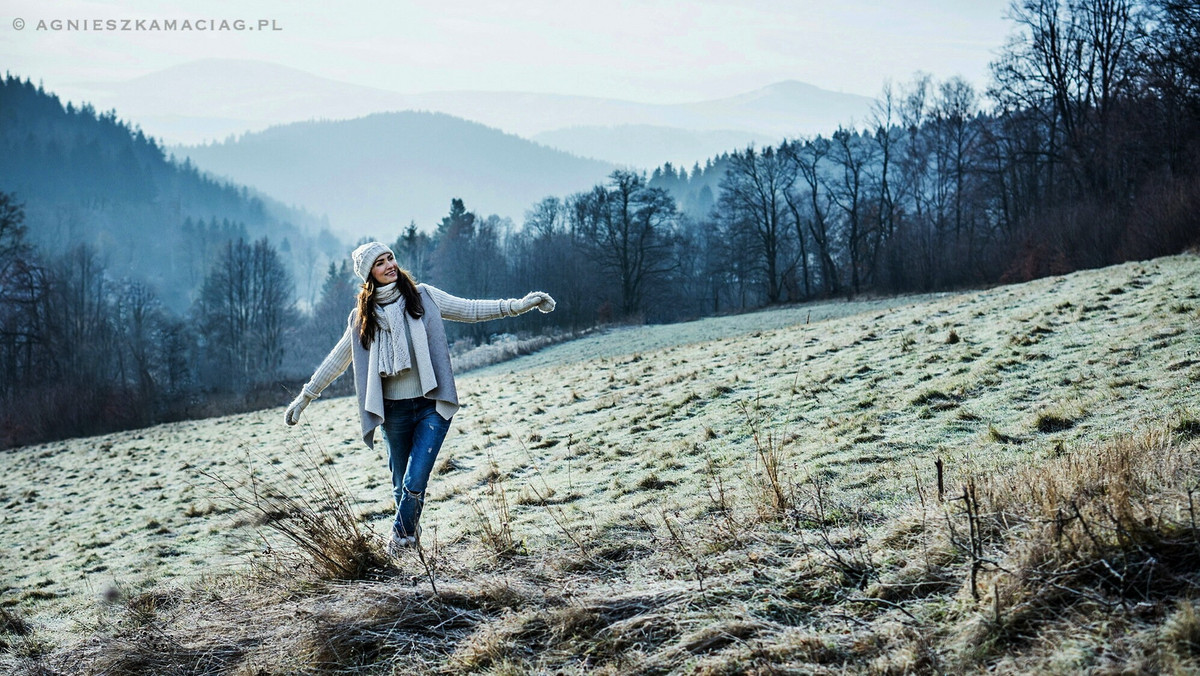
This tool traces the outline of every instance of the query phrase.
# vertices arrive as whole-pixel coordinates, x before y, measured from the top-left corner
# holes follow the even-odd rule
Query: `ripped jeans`
[[[427,483],[439,450],[450,426],[450,421],[443,418],[436,410],[436,401],[426,398],[384,400],[384,421],[380,427],[388,450],[394,497],[397,505],[394,528],[400,536],[415,535],[423,504]]]

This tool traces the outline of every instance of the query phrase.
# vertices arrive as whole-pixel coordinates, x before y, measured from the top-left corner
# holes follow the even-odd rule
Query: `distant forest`
[[[117,117],[116,111],[98,112],[87,104],[78,107],[10,74],[0,81],[0,189],[15,195],[25,206],[29,242],[37,247],[53,249],[76,244],[89,244],[114,275],[133,277],[152,285],[160,298],[173,305],[186,303],[226,239],[269,237],[279,247],[311,261],[339,253],[343,245],[326,232],[310,239],[303,232],[320,233],[326,224],[310,215],[290,209],[248,189],[208,178],[189,162],[175,162],[156,141]]]
[[[650,174],[618,170],[588,192],[546,198],[529,208],[520,226],[497,216],[480,217],[449,195],[449,213],[428,233],[414,225],[382,236],[416,277],[464,297],[508,297],[539,288],[560,301],[556,313],[482,325],[452,325],[452,340],[476,344],[495,332],[577,329],[615,322],[669,322],[787,302],[865,294],[960,288],[1015,281],[1184,251],[1200,244],[1200,11],[1192,1],[1028,0],[1012,5],[1014,32],[993,66],[993,80],[983,93],[957,77],[938,82],[920,73],[907,83],[884,86],[872,119],[860,128],[730,152],[689,171],[665,165]],[[299,303],[293,271],[314,274],[313,265],[301,265],[289,230],[241,230],[264,206],[246,193],[212,184],[230,203],[220,220],[163,215],[159,236],[168,246],[142,255],[166,256],[188,293],[184,299],[106,269],[99,244],[59,226],[40,205],[48,174],[32,160],[52,152],[43,135],[27,143],[6,134],[0,188],[0,447],[284,402],[341,334],[356,286],[343,247],[332,255],[313,301]],[[134,206],[161,203],[128,168],[163,159],[155,144],[109,115],[67,111],[100,127],[114,142],[80,154],[78,195],[55,198],[82,210],[119,194]],[[57,100],[19,81],[8,80],[55,118]],[[129,149],[100,163],[95,158],[123,144]],[[58,228],[50,238],[31,235],[41,228]],[[11,116],[7,94],[0,116]]]

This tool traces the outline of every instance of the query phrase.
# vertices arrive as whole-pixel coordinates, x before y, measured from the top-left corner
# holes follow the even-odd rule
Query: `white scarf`
[[[400,374],[412,368],[411,355],[408,345],[405,305],[397,281],[377,288],[374,295],[376,303],[376,316],[379,326],[375,342],[378,347],[378,366],[381,377],[390,377]]]

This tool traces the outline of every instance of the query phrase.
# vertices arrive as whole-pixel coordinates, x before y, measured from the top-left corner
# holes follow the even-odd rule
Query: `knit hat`
[[[378,241],[374,241],[362,245],[356,248],[352,253],[352,263],[356,274],[366,283],[372,267],[375,261],[380,255],[385,253],[394,254],[388,246]]]

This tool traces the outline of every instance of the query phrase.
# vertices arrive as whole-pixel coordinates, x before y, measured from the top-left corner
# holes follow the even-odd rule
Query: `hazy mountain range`
[[[676,167],[691,170],[694,164],[704,165],[706,159],[754,144],[759,147],[777,144],[781,137],[732,130],[700,131],[653,125],[620,125],[616,126],[587,126],[571,127],[543,132],[533,135],[532,140],[555,149],[620,165],[629,165],[646,169],[660,166],[665,162],[672,162]]]
[[[123,82],[72,84],[62,89],[66,95],[91,101],[99,110],[117,109],[124,118],[136,121],[144,131],[169,143],[195,144],[296,121],[357,118],[372,113],[410,110],[446,113],[544,143],[574,154],[649,169],[668,160],[684,167],[720,152],[751,143],[773,143],[785,137],[830,132],[838,126],[866,120],[873,100],[867,97],[828,91],[801,82],[786,81],[729,98],[667,105],[578,96],[513,92],[455,91],[407,94],[329,79],[284,66],[256,61],[208,59],[180,65]]]
[[[117,83],[77,83],[63,88],[62,95],[117,114],[151,136],[162,139],[178,158],[190,158],[195,167],[327,218],[332,231],[352,241],[366,234],[388,238],[413,221],[426,230],[446,214],[451,198],[462,198],[470,210],[522,220],[524,212],[545,196],[565,196],[601,182],[616,165],[651,169],[669,161],[682,169],[751,143],[762,146],[802,134],[824,132],[867,118],[872,99],[827,91],[791,80],[729,98],[671,105],[655,105],[590,97],[510,92],[444,92],[405,94],[328,79],[288,67],[256,61],[207,58]],[[224,140],[197,146],[204,139]]]
[[[412,111],[374,114],[351,120],[300,122],[274,127],[217,144],[170,148],[177,157],[188,157],[196,166],[240,184],[245,184],[281,200],[327,215],[334,230],[351,241],[367,234],[391,241],[411,220],[427,231],[449,212],[451,198],[462,198],[468,208],[483,215],[495,213],[521,223],[524,212],[544,197],[582,191],[604,180],[613,165],[570,155],[485,126],[443,114]]]

